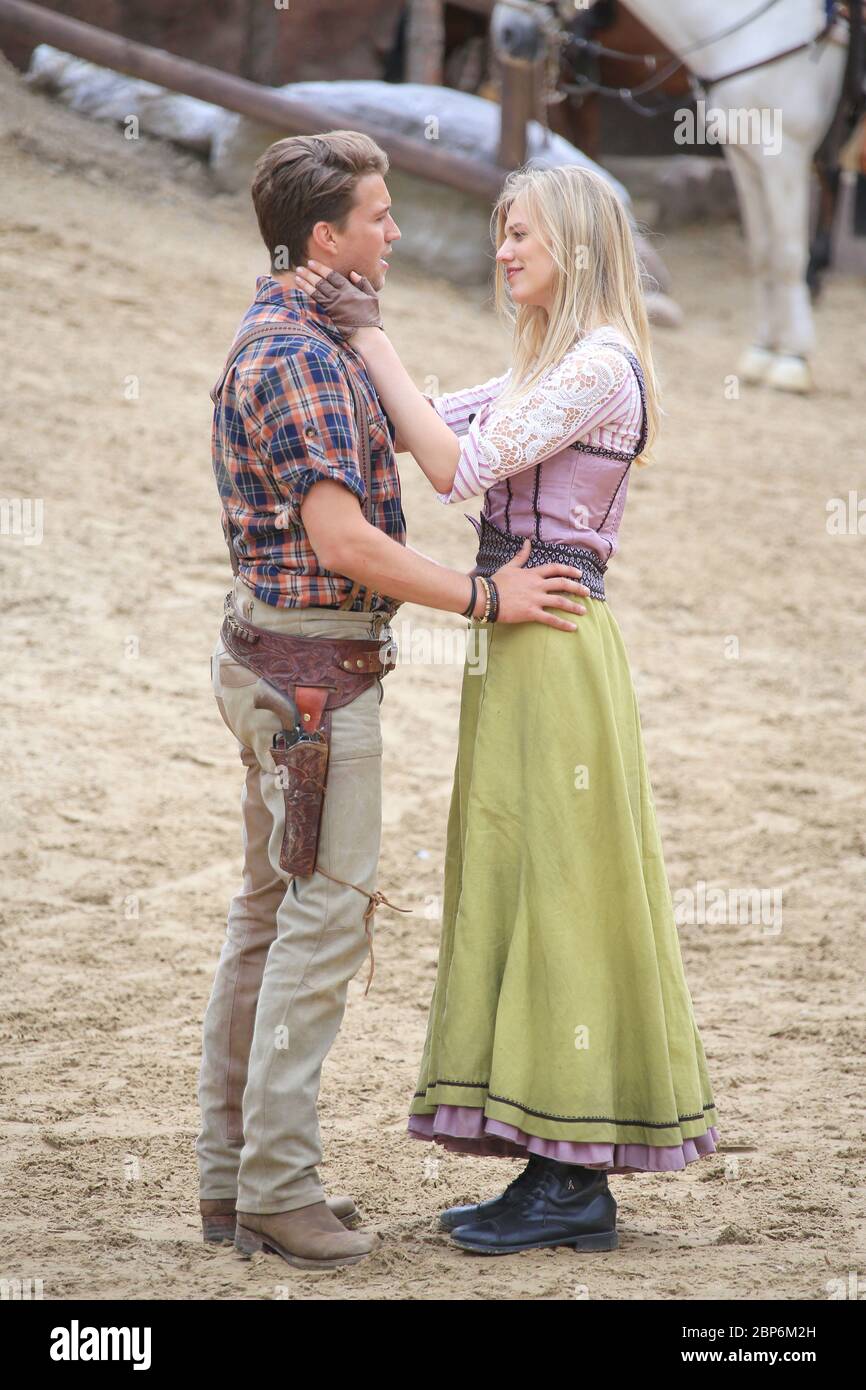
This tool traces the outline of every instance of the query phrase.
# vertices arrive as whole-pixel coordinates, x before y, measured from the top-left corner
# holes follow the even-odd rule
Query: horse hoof
[[[669,296],[661,292],[649,292],[644,295],[646,309],[649,321],[652,325],[670,328],[679,328],[683,322],[683,312],[679,304]]]
[[[746,349],[739,361],[737,375],[742,382],[748,384],[758,384],[765,380],[774,361],[774,354],[770,349],[753,345]]]
[[[805,394],[811,391],[813,384],[810,368],[805,358],[793,355],[777,354],[765,378],[767,384],[775,389],[792,393]]]

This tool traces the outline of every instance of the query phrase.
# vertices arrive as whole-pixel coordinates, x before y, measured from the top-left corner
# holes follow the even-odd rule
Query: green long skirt
[[[684,971],[645,757],[636,697],[620,630],[606,602],[589,599],[573,633],[534,623],[487,627],[473,622],[463,679],[457,760],[449,815],[440,950],[418,1083],[410,1108],[409,1133],[457,1152],[510,1156],[530,1152],[615,1172],[670,1170],[715,1151],[718,1134],[713,1092]]]

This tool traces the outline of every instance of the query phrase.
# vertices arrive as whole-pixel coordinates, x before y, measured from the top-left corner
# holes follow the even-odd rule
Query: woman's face
[[[495,259],[503,264],[507,282],[514,304],[537,305],[549,312],[552,301],[556,270],[555,262],[541,239],[531,230],[522,200],[518,196],[512,203],[506,218],[505,237]]]

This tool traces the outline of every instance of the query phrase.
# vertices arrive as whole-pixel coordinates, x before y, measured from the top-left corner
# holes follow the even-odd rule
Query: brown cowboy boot
[[[211,1243],[234,1242],[236,1227],[236,1199],[201,1199],[200,1204],[203,1241]],[[360,1214],[352,1198],[347,1195],[337,1195],[326,1199],[328,1207],[348,1230],[359,1224]]]
[[[289,1211],[271,1214],[238,1213],[234,1247],[246,1258],[259,1251],[279,1254],[288,1264],[302,1268],[330,1268],[357,1263],[371,1253],[378,1242],[377,1236],[348,1232],[326,1203],[322,1201]]]

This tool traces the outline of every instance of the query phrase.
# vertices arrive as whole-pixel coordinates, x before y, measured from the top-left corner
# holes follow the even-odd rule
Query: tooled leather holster
[[[307,876],[315,872],[328,768],[332,710],[348,704],[394,667],[391,648],[380,640],[308,638],[261,629],[239,617],[230,592],[226,597],[221,637],[226,650],[240,663],[262,677],[267,686],[255,695],[255,706],[272,710],[281,719],[282,729],[274,735],[272,757],[279,770],[285,801],[285,824],[280,856],[281,867],[290,875]]]

